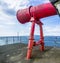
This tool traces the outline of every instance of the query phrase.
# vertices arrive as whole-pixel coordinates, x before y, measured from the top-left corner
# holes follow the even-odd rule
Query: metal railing
[[[28,42],[29,37],[25,36],[24,37],[22,36],[15,36],[17,37],[11,36],[13,37],[0,37],[0,45],[5,45],[17,43],[23,43],[27,44]],[[47,46],[52,46],[56,47],[59,46],[60,48],[60,37],[56,37],[51,39],[50,37],[48,38],[45,37],[44,42],[46,47]],[[39,37],[37,38],[35,37],[36,42],[38,39],[39,41]]]

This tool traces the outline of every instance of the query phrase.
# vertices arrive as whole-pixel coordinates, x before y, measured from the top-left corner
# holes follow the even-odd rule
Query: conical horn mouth
[[[52,4],[56,9],[59,16],[60,16],[60,0],[50,0],[50,1]]]

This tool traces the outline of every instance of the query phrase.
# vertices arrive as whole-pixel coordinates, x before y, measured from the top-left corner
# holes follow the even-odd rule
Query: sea
[[[29,36],[3,36],[1,37],[0,35],[0,46],[8,45],[8,44],[21,43],[28,44]],[[44,42],[45,46],[49,46],[60,47],[60,36],[44,36]],[[36,42],[40,39],[39,35],[35,35],[34,38],[34,39]]]

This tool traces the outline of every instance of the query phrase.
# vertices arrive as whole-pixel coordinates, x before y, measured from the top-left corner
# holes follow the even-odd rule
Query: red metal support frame
[[[33,20],[32,23],[30,35],[28,46],[27,57],[28,60],[29,58],[30,60],[32,51],[33,47],[34,39],[34,34],[35,24],[35,20]]]
[[[43,4],[35,6],[30,6],[29,8],[18,10],[17,14],[17,18],[19,22],[23,24],[31,21],[29,20],[33,17],[31,29],[29,41],[28,45],[27,58],[28,59],[32,58],[31,57],[32,50],[33,46],[37,46],[40,45],[40,50],[43,51],[44,51],[44,41],[43,32],[43,28],[42,27],[43,23],[40,21],[38,20],[49,16],[57,15],[57,12],[55,7],[50,3],[46,3],[44,4]],[[40,29],[40,40],[38,42],[34,42],[34,35],[35,23],[39,25]]]
[[[40,29],[40,45],[41,43],[40,50],[43,51],[44,51],[44,39],[43,32],[43,28],[42,25],[44,24],[40,21],[39,25]]]
[[[39,44],[41,45],[40,48],[41,51],[44,51],[44,41],[43,30],[43,26],[42,28],[43,23],[42,22],[38,20],[36,23],[39,25],[40,31],[40,39],[37,43],[36,41],[36,45],[40,45]]]
[[[31,58],[33,46],[40,45],[41,45],[40,48],[41,51],[44,51],[44,39],[43,34],[43,30],[42,25],[44,24],[40,21],[38,21],[34,19],[33,21],[32,19],[32,23],[30,35],[28,45],[27,58],[28,59],[30,59]],[[40,40],[38,42],[34,42],[34,33],[35,27],[35,23],[39,25],[40,29]]]

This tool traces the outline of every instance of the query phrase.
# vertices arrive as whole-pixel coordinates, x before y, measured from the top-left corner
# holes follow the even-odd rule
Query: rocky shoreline
[[[15,43],[17,44],[12,44],[1,46],[0,47],[0,63],[6,63],[6,61],[9,57],[20,54],[22,49],[28,45],[21,43]]]
[[[0,46],[0,63],[60,63],[60,48],[56,47],[45,46],[45,51],[41,52],[39,48],[40,46],[33,47],[32,56],[32,58],[28,60],[26,59],[27,45],[28,44],[19,43],[15,43],[17,44],[13,44],[2,46]]]

